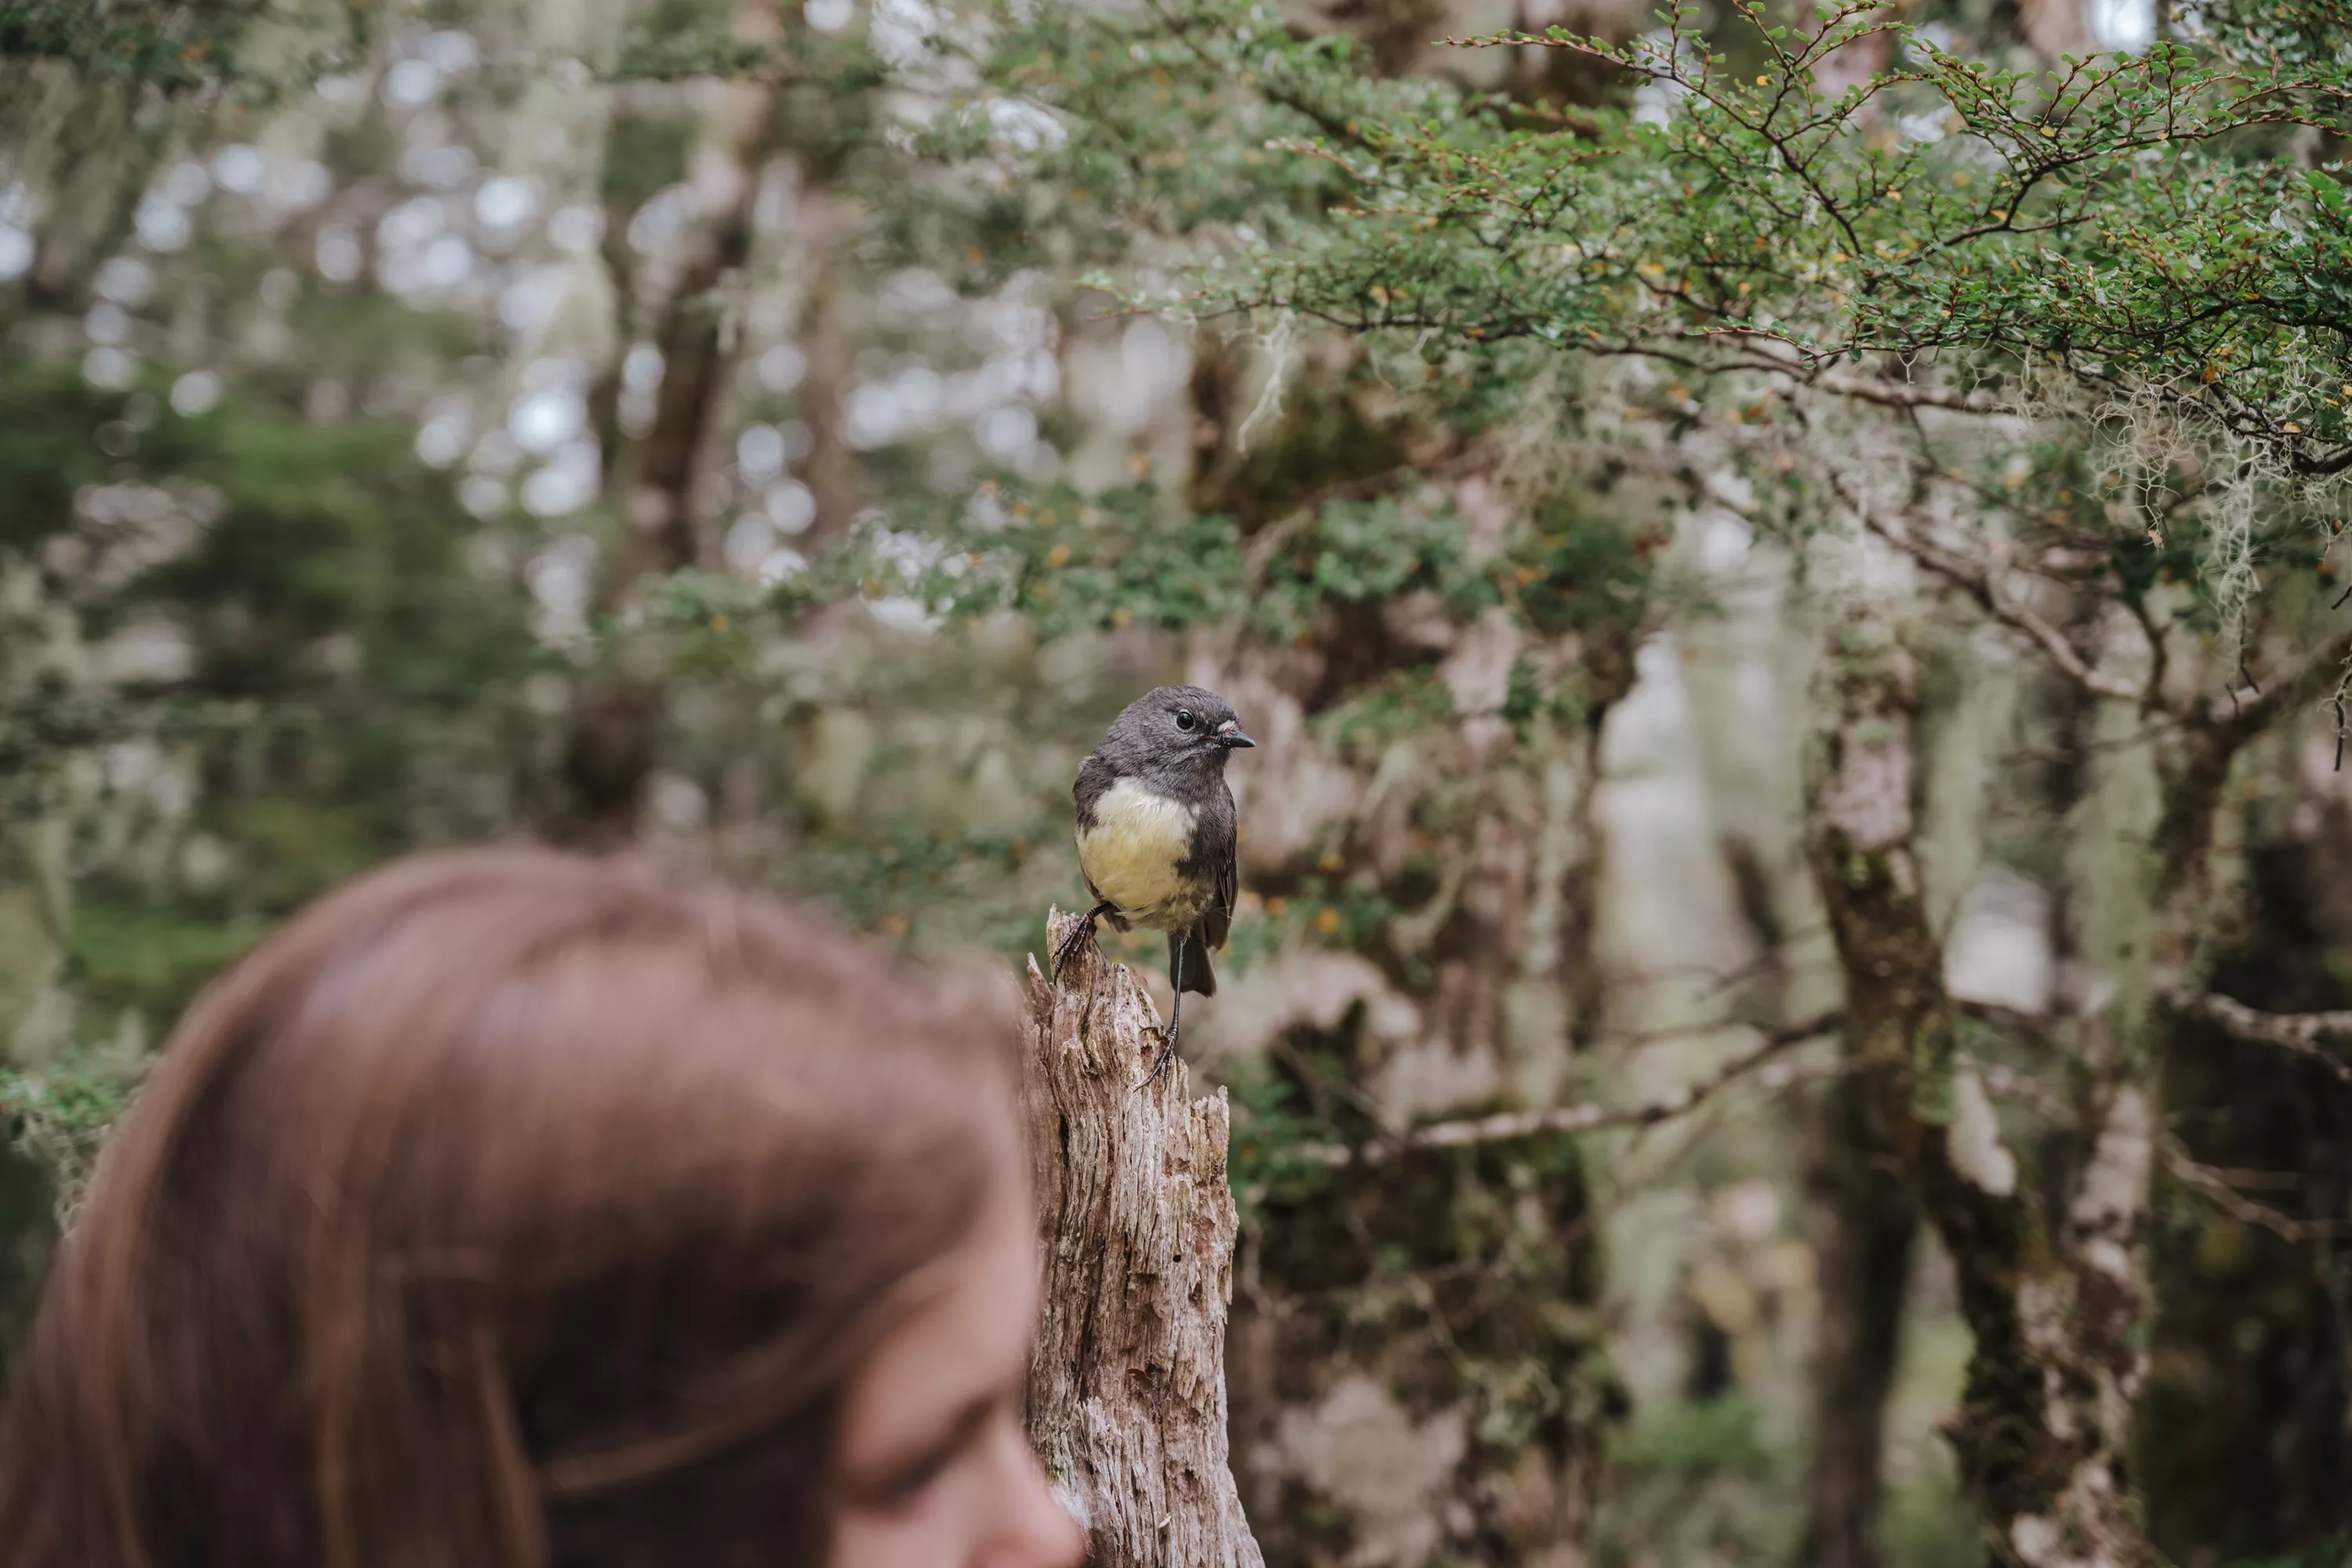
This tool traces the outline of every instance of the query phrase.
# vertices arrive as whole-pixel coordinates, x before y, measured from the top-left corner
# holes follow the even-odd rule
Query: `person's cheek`
[[[1053,1491],[1044,1471],[1019,1429],[1007,1422],[1001,1440],[992,1446],[985,1493],[992,1511],[986,1536],[973,1560],[977,1568],[1072,1568],[1084,1556],[1084,1532]]]
[[[961,1459],[947,1468],[904,1510],[852,1512],[844,1520],[827,1568],[1073,1568],[1084,1556],[1085,1534],[1054,1493],[1018,1426],[1007,1419],[984,1435]]]
[[[845,1516],[836,1531],[827,1568],[949,1568],[961,1561],[951,1547],[943,1542],[936,1497],[928,1497],[906,1510],[882,1511],[856,1510]]]

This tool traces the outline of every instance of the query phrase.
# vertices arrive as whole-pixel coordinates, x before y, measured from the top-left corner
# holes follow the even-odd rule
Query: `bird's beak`
[[[1213,738],[1220,744],[1229,749],[1254,748],[1256,743],[1240,730],[1236,721],[1225,721],[1213,731]]]

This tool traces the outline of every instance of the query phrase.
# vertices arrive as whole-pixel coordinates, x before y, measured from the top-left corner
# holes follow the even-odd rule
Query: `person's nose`
[[[1075,1568],[1082,1560],[1087,1543],[1084,1530],[1053,1490],[1019,1426],[1006,1422],[999,1438],[998,1449],[1004,1472],[998,1491],[1000,1516],[988,1550],[982,1559],[981,1568]]]

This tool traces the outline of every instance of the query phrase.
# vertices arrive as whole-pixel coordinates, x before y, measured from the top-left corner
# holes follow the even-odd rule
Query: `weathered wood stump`
[[[1230,1114],[1225,1094],[1192,1100],[1181,1060],[1139,1092],[1160,1035],[1157,1010],[1134,974],[1088,945],[1053,980],[1034,955],[1028,965],[1030,1019],[1024,1095],[1046,1266],[1037,1345],[1028,1382],[1028,1433],[1055,1484],[1088,1531],[1090,1564],[1111,1568],[1260,1568],[1263,1560],[1245,1521],[1229,1464],[1223,1347],[1238,1219],[1225,1173]],[[1048,953],[1056,949],[1079,918],[1055,910],[1048,917]]]

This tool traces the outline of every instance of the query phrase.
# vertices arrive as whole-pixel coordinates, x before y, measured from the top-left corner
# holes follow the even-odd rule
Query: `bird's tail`
[[[1214,996],[1216,982],[1208,950],[1199,927],[1181,932],[1169,932],[1171,984],[1181,991],[1210,996]]]

